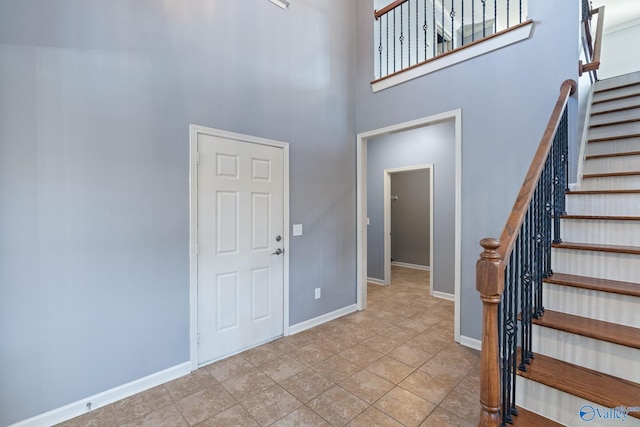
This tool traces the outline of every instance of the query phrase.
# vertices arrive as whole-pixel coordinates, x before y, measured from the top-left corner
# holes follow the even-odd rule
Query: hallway
[[[288,426],[476,426],[479,409],[479,353],[453,342],[454,303],[429,296],[429,272],[393,267],[391,286],[368,285],[368,310],[355,313],[292,336],[285,337],[204,367],[186,376],[114,403],[62,424],[66,427],[77,426]]]

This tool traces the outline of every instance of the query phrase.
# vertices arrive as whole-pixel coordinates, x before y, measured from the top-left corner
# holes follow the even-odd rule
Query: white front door
[[[197,307],[198,365],[202,365],[283,335],[283,300],[284,200],[284,149],[277,147],[231,138],[197,133]]]

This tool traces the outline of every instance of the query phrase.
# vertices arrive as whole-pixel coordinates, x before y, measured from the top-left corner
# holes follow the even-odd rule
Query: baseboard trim
[[[390,265],[395,266],[413,269],[425,271],[430,271],[430,266],[414,264],[395,261],[392,261]]]
[[[83,399],[14,424],[10,427],[39,427],[45,425],[54,425],[87,413],[133,395],[181,377],[191,372],[191,362],[186,362],[181,364],[116,387]],[[91,410],[87,409],[90,405]]]
[[[375,278],[367,277],[367,283],[372,283],[378,285],[385,285],[385,283],[383,279],[379,279]]]
[[[434,297],[443,299],[456,302],[455,301],[455,295],[453,294],[443,292],[439,291],[433,291],[432,296]]]
[[[480,351],[481,351],[481,348],[482,344],[480,340],[475,339],[465,336],[461,335],[459,343],[464,346]]]
[[[293,335],[306,330],[352,313],[357,311],[357,304],[353,304],[346,307],[325,314],[296,324],[289,327],[289,335]]]

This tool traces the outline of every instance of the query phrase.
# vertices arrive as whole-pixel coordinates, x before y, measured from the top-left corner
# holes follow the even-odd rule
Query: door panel
[[[276,147],[203,134],[199,134],[197,141],[199,160],[197,172],[197,229],[199,252],[197,259],[198,361],[200,365],[238,352],[282,335],[283,331],[283,255],[273,253],[282,248],[282,242],[275,239],[284,233],[284,150]]]

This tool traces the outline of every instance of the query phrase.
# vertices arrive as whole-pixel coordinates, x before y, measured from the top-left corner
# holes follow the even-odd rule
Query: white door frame
[[[391,175],[395,173],[422,170],[428,170],[430,183],[429,192],[429,222],[430,238],[429,245],[430,251],[429,268],[433,276],[433,191],[434,193],[433,184],[433,164],[426,164],[421,165],[384,169],[384,188],[383,192],[384,208],[384,279],[385,285],[391,285]],[[433,281],[429,279],[429,292],[433,297]]]
[[[250,143],[271,146],[283,149],[283,175],[284,179],[283,198],[283,245],[284,251],[283,258],[283,335],[289,335],[289,208],[289,147],[288,143],[252,136],[191,124],[190,129],[189,193],[190,219],[190,240],[189,244],[190,272],[190,354],[191,370],[196,370],[198,366],[198,349],[197,344],[198,327],[197,323],[198,315],[197,311],[198,303],[197,286],[198,282],[197,271],[197,203],[197,166],[198,162],[197,145],[198,135],[203,134]]]
[[[357,254],[357,310],[364,310],[367,306],[367,223],[367,143],[370,139],[414,129],[447,121],[453,120],[455,132],[455,222],[455,288],[454,338],[456,342],[460,342],[460,268],[461,246],[461,186],[462,180],[461,176],[462,128],[461,120],[462,112],[460,108],[451,111],[394,125],[357,134],[356,144],[357,154]]]

